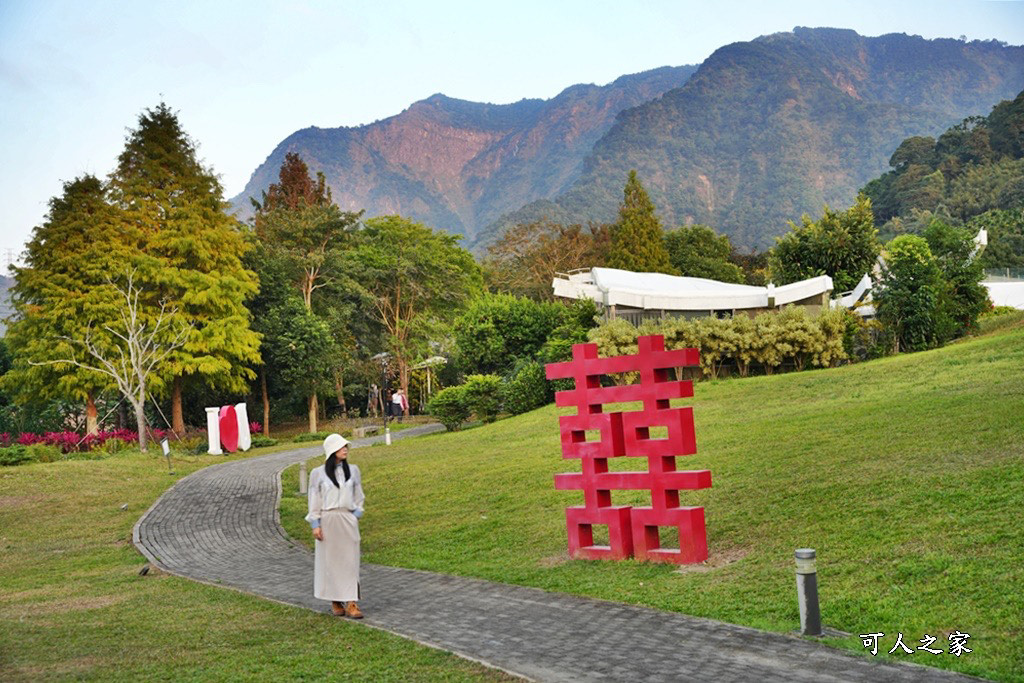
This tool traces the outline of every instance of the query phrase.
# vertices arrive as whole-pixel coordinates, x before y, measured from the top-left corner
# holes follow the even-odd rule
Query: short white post
[[[385,431],[385,444],[387,445],[392,445],[391,431],[389,426],[386,426]]]
[[[208,445],[208,453],[212,455],[223,455],[220,445],[219,424],[219,407],[206,407],[207,419]]]
[[[301,460],[299,466],[299,494],[307,494],[307,471],[306,460]]]

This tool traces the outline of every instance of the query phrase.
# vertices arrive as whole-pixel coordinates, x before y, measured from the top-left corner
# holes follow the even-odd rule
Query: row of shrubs
[[[780,368],[789,367],[799,371],[811,366],[830,367],[851,359],[873,357],[883,354],[887,343],[877,323],[862,322],[859,317],[844,310],[826,310],[813,317],[803,307],[788,307],[778,312],[764,312],[753,318],[743,315],[727,318],[704,317],[691,319],[671,318],[644,322],[637,327],[622,319],[607,321],[590,331],[589,340],[598,345],[599,355],[605,357],[637,353],[637,336],[663,335],[666,349],[696,348],[700,349],[700,370],[705,377],[718,378],[727,366],[742,377],[757,371],[770,375]],[[620,384],[636,381],[629,372],[614,380]]]
[[[663,335],[667,349],[700,348],[700,375],[715,379],[730,370],[743,377],[755,372],[771,374],[782,368],[801,370],[811,366],[830,367],[846,361],[864,359],[884,355],[891,343],[877,323],[864,321],[846,310],[824,311],[812,317],[803,307],[790,307],[778,312],[764,312],[753,318],[744,315],[722,319],[711,317],[689,319],[669,318],[643,322],[638,327],[623,319],[606,321],[588,332],[589,342],[597,344],[600,357],[636,354],[637,338],[643,335]],[[430,413],[451,430],[457,430],[472,416],[485,423],[493,421],[501,410],[518,415],[551,402],[555,390],[571,388],[571,380],[546,381],[543,363],[536,361],[520,362],[505,378],[495,375],[470,375],[464,384],[444,389],[436,394],[429,406]],[[626,384],[636,381],[635,372],[607,378],[610,383]],[[572,352],[568,344],[556,358],[550,360],[567,360]]]

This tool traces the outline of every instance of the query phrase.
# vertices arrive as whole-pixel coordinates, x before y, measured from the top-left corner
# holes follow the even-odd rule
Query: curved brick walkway
[[[854,655],[797,638],[679,614],[441,574],[364,564],[362,574],[364,623],[539,681],[619,680],[664,681],[698,680],[725,683],[732,681],[959,681],[978,680],[919,666],[891,663]],[[327,603],[312,598],[313,555],[285,535],[278,522],[279,473],[284,467],[319,453],[319,446],[209,466],[183,479],[165,493],[135,525],[134,544],[157,567],[176,575],[233,588],[292,605],[327,612]],[[441,428],[434,425],[401,431],[394,438],[405,438]],[[380,441],[377,437],[353,442],[354,447]]]

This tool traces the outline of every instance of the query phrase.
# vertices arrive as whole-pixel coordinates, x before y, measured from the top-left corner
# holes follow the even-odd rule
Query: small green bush
[[[540,363],[534,362],[520,364],[503,389],[503,398],[505,409],[513,415],[521,414],[545,405],[550,399],[549,386],[545,376],[545,369]]]
[[[471,411],[468,405],[465,389],[466,385],[444,388],[436,394],[429,403],[430,414],[441,422],[448,431],[455,431],[459,429],[464,421],[469,418]]]
[[[8,447],[0,448],[0,466],[15,466],[32,461],[32,457],[28,452],[25,446],[19,444],[15,444]]]
[[[277,444],[277,440],[269,437],[261,436],[254,436],[251,440],[251,445],[253,448],[273,446]]]
[[[485,423],[494,422],[501,408],[502,388],[502,378],[496,375],[470,375],[464,385],[467,406],[472,410],[476,417]]]
[[[315,432],[313,433],[303,433],[293,438],[292,441],[297,442],[322,441],[332,432]]]
[[[31,461],[47,463],[67,459],[59,447],[41,443],[36,443],[27,447],[26,451]]]

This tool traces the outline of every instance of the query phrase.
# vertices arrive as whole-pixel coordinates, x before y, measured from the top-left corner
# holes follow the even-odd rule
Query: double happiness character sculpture
[[[547,379],[575,379],[575,389],[556,393],[556,406],[575,406],[578,414],[559,418],[563,459],[580,458],[582,472],[555,474],[555,487],[559,490],[583,490],[585,505],[566,508],[570,556],[585,559],[623,559],[633,556],[642,560],[682,564],[702,562],[708,557],[703,507],[679,507],[679,491],[711,487],[710,470],[677,471],[675,457],[695,454],[696,448],[692,407],[670,408],[670,399],[693,397],[692,381],[670,381],[669,368],[699,366],[698,349],[665,350],[663,336],[639,336],[637,355],[598,359],[596,344],[574,344],[572,361],[546,365]],[[651,490],[650,507],[612,506],[612,490]],[[609,472],[608,458],[621,457],[647,457],[648,467],[646,472]],[[639,384],[603,388],[599,381],[603,374],[639,372]],[[675,527],[679,536],[679,549],[660,548],[659,527]],[[642,401],[640,411],[604,413],[603,403]],[[608,525],[609,546],[596,546],[593,542],[593,525]],[[650,438],[652,427],[667,427],[667,438]],[[586,431],[600,430],[600,440],[586,441]]]

